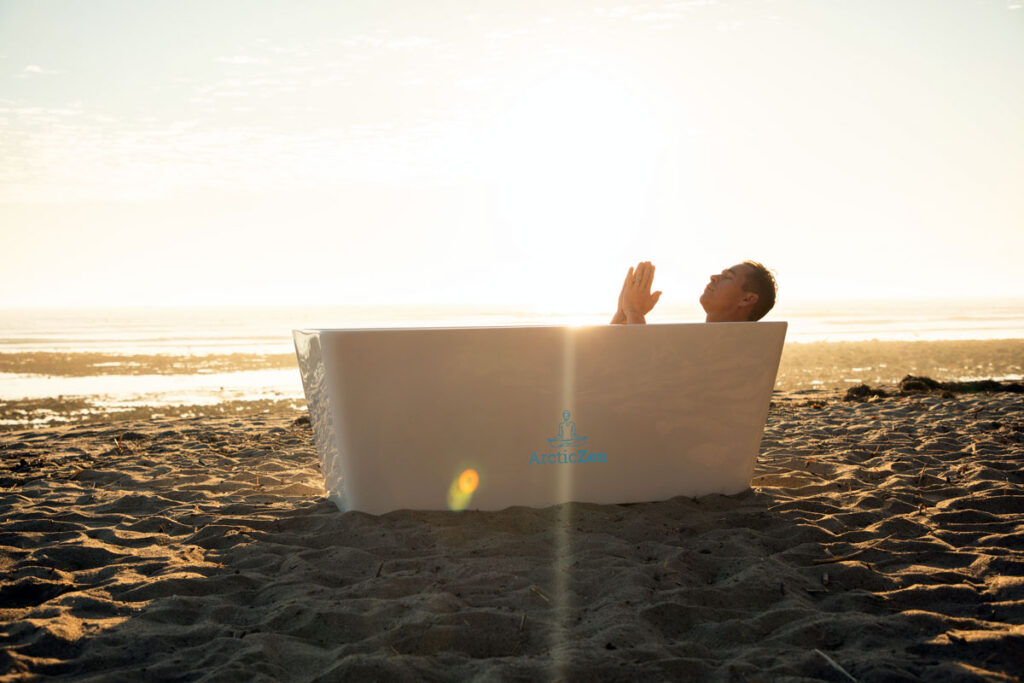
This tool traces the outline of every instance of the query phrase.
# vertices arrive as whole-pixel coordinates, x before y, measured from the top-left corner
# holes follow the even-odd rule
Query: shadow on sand
[[[381,516],[340,512],[323,497],[308,428],[279,417],[155,422],[5,435],[0,442],[4,465],[0,551],[5,578],[0,586],[0,673],[14,680],[53,677],[86,680],[462,680],[470,678],[513,680],[771,680],[783,676],[844,680],[888,680],[1011,675],[1024,670],[1021,624],[1024,566],[1020,553],[1020,446],[967,459],[960,444],[930,443],[918,418],[937,419],[934,408],[886,403],[777,407],[770,415],[752,490],[739,494],[626,505],[567,504],[543,509],[517,507],[497,512],[396,512]]]

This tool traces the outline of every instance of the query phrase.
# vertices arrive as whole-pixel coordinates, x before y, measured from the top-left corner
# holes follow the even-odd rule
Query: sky
[[[656,263],[655,285],[668,305],[697,299],[710,274],[750,257],[776,272],[780,301],[813,299],[1024,296],[1024,81],[1024,0],[639,2],[398,0],[280,2],[92,0],[88,3],[0,0],[0,306],[501,304],[570,313],[612,309],[628,266],[644,259]]]

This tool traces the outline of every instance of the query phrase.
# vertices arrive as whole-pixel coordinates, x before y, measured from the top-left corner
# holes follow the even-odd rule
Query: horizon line
[[[0,311],[49,310],[118,310],[141,309],[151,310],[170,309],[299,309],[318,308],[363,309],[454,308],[491,308],[549,315],[559,315],[564,314],[552,311],[549,306],[539,306],[535,303],[498,301],[383,301],[360,303],[321,302],[299,303],[259,303],[255,302],[237,303],[194,303],[180,302],[147,304],[127,303],[73,304],[45,303],[39,304],[0,303]],[[1015,302],[1024,300],[1024,293],[994,296],[985,295],[930,296],[918,295],[875,297],[854,297],[846,296],[824,297],[794,297],[778,302],[777,308],[793,304],[856,303],[929,302]],[[696,299],[691,303],[664,301],[661,309],[700,307]],[[587,311],[567,306],[564,313],[575,315],[604,312],[605,308],[598,311]]]

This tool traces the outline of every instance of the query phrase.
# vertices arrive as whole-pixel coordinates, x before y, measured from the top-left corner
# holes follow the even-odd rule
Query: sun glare
[[[502,260],[544,265],[544,286],[516,282],[517,293],[536,307],[554,306],[565,314],[566,301],[552,302],[551,291],[570,293],[576,311],[604,309],[616,292],[598,291],[580,282],[598,270],[604,282],[610,267],[615,272],[638,234],[629,228],[643,223],[663,173],[661,151],[667,131],[655,115],[656,104],[649,92],[597,71],[574,68],[554,71],[520,89],[478,133],[472,153],[478,161],[493,220],[492,228],[515,238],[503,241]]]
[[[542,225],[553,227],[553,220],[583,212],[597,216],[606,214],[610,207],[616,215],[635,210],[634,202],[654,180],[658,142],[662,133],[648,114],[649,109],[635,92],[608,77],[579,70],[568,70],[551,75],[522,92],[486,131],[483,148],[490,151],[494,162],[489,171],[506,191],[505,204],[514,217],[540,221]],[[587,207],[601,207],[588,212]]]
[[[426,11],[426,3],[312,3],[282,22],[283,3],[257,3],[240,23],[228,8],[197,3],[179,12],[114,0],[90,11],[89,29],[105,30],[98,52],[78,27],[81,10],[46,11],[35,3],[14,3],[0,14],[4,95],[0,105],[0,177],[0,306],[249,305],[352,302],[362,304],[500,303],[574,315],[610,307],[627,266],[648,258],[658,263],[665,300],[689,303],[703,276],[741,258],[756,258],[780,273],[781,298],[815,297],[826,279],[828,297],[1020,296],[1024,289],[1014,257],[1024,245],[1018,173],[1022,102],[1007,98],[1004,87],[1024,65],[1012,13],[956,2],[937,10],[927,3],[894,17],[875,7],[830,14],[777,3],[616,3],[613,8],[574,3],[445,4],[445,11]],[[863,268],[878,259],[879,244],[905,265],[877,278],[863,278]],[[956,255],[956,277],[929,278],[933,263],[948,263]],[[174,37],[198,27],[209,33],[185,49]],[[931,36],[925,43],[895,39],[902,33]],[[890,25],[882,39],[863,28]],[[128,74],[118,55],[134,54]],[[969,93],[950,107],[948,93]]]

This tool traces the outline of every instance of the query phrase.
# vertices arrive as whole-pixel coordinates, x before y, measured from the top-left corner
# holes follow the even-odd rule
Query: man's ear
[[[744,304],[748,304],[752,306],[756,304],[760,296],[756,293],[750,292],[746,292],[742,300]]]

